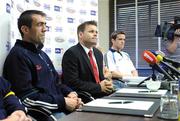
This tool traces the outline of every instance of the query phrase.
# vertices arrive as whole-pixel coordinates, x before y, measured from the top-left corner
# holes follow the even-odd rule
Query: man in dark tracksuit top
[[[19,121],[20,118],[24,118],[24,121],[26,120],[27,121],[31,121],[31,119],[27,118],[24,112],[25,112],[25,110],[24,106],[20,103],[18,98],[15,96],[14,92],[11,91],[9,82],[1,77],[0,78],[0,120],[7,121]]]
[[[82,103],[80,99],[78,98],[76,93],[66,86],[61,84],[61,81],[58,74],[53,65],[50,59],[46,53],[41,50],[44,42],[46,29],[46,16],[43,12],[35,10],[28,10],[23,12],[18,20],[18,27],[22,37],[22,40],[17,40],[14,47],[11,50],[5,61],[4,65],[3,74],[6,79],[11,81],[12,86],[12,90],[15,91],[16,95],[23,100],[29,98],[27,99],[42,101],[51,104],[47,105],[54,109],[58,106],[57,112],[72,111],[79,107]],[[44,105],[46,104],[41,104]]]

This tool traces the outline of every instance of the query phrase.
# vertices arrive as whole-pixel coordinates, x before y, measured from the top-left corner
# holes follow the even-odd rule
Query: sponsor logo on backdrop
[[[45,53],[50,54],[51,52],[51,48],[46,48],[44,49]]]
[[[50,4],[47,4],[45,2],[43,8],[46,10],[50,10]]]
[[[75,38],[69,38],[68,41],[70,43],[75,44],[76,42]]]
[[[66,11],[71,14],[72,14],[76,12],[75,9],[69,7],[65,9],[67,10]]]
[[[85,10],[80,10],[79,13],[80,11],[80,15],[86,15],[87,13],[87,11]]]
[[[61,43],[65,41],[65,39],[59,36],[57,36],[56,38],[55,36],[55,41],[59,43]]]
[[[46,26],[46,32],[51,32],[52,31],[52,27],[50,26]]]
[[[12,42],[8,41],[6,43],[6,50],[9,51],[10,51],[11,47],[11,43]]]
[[[95,10],[91,10],[90,13],[90,15],[96,16],[96,11]]]
[[[18,11],[21,13],[24,11],[23,7],[19,4],[16,5]]]
[[[47,15],[46,18],[47,21],[52,21],[54,19],[52,17]]]
[[[63,32],[63,28],[61,27],[56,26],[55,28],[55,32]]]
[[[63,48],[55,48],[55,53],[58,54],[63,54],[64,50]]]
[[[74,18],[69,18],[68,16],[67,21],[69,23],[74,23]]]
[[[73,0],[67,0],[68,3],[73,3],[75,1]]]
[[[55,4],[54,9],[54,11],[60,12],[61,11],[61,7],[60,6],[56,6]]]
[[[25,0],[25,2],[29,3],[29,0]]]
[[[6,3],[6,12],[9,13],[11,12],[11,8],[9,3]]]
[[[92,6],[96,6],[94,7],[98,6],[97,1],[98,0],[91,0],[91,2],[90,2]]]
[[[41,5],[41,4],[38,0],[34,0],[34,4],[36,7],[40,7]]]

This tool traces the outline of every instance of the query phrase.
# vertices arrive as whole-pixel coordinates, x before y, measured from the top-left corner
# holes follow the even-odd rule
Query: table
[[[142,117],[144,116],[138,116],[119,114],[102,113],[90,112],[82,112],[76,111],[66,116],[59,120],[62,121],[170,121],[172,120],[159,119],[157,116],[159,112],[159,110],[157,111],[156,112],[152,118]],[[113,95],[108,96],[110,97]],[[173,119],[172,121],[174,121]],[[177,121],[176,119],[175,121]]]
[[[86,112],[74,112],[62,118],[60,121],[171,121],[169,120],[165,120],[157,118],[158,110],[155,115],[156,116],[154,116],[151,118],[142,117],[138,116],[123,115],[109,114],[100,113]]]

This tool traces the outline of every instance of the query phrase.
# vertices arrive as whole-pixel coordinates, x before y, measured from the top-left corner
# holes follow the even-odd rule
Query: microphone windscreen
[[[165,55],[165,53],[159,50],[154,52],[158,55],[161,55],[163,58]]]
[[[163,61],[163,57],[160,55],[155,56],[157,57],[158,62],[162,62]]]
[[[142,56],[144,60],[148,63],[152,65],[157,63],[157,61],[158,61],[156,57],[151,51],[146,50],[144,51]]]

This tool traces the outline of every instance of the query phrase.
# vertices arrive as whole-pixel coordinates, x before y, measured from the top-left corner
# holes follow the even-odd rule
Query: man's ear
[[[114,43],[112,42],[116,40],[115,39],[111,39],[111,43]]]
[[[79,37],[81,38],[83,36],[83,32],[79,32]]]
[[[23,25],[22,27],[21,25],[21,30],[24,34],[29,32],[29,28],[27,26]]]

